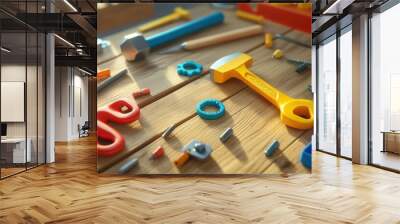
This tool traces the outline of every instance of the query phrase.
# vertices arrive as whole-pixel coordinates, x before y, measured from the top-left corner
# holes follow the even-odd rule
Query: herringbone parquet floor
[[[400,175],[371,167],[352,165],[349,161],[340,159],[321,153],[314,153],[314,170],[312,175],[276,176],[183,177],[113,177],[96,174],[95,138],[87,138],[83,141],[57,145],[57,163],[40,167],[10,178],[0,181],[0,223],[153,223],[177,224],[182,223],[318,223],[400,223]]]

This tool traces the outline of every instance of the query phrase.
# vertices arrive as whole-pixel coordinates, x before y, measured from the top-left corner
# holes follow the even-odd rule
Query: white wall
[[[16,81],[21,82],[25,82],[26,68],[24,63],[24,65],[12,64],[3,64],[1,67],[1,81],[8,82],[12,82]],[[25,126],[26,126],[25,122],[7,122],[7,137],[25,137]],[[32,70],[37,68],[31,67],[33,66],[29,66],[27,67],[28,71],[28,74],[30,74]]]
[[[88,119],[88,81],[87,77],[84,77],[80,71],[74,68],[68,67],[56,67],[56,79],[55,86],[56,84],[55,99],[55,117],[56,121],[55,124],[56,126],[55,141],[67,141],[79,138],[78,125],[83,125]]]
[[[25,108],[25,82],[7,82],[1,81],[1,119],[2,122],[24,122],[25,120],[24,116]],[[36,104],[35,107],[36,109]]]
[[[72,133],[71,133],[73,137],[74,138],[78,137],[78,130],[77,128],[78,124],[83,125],[85,121],[88,121],[88,78],[80,75],[83,73],[80,73],[76,74],[77,70],[75,70],[74,81],[73,86],[74,84],[74,89],[75,91],[73,92],[74,96],[72,96],[75,100],[75,105],[73,109],[75,110],[74,117],[74,119],[72,119]]]
[[[43,84],[44,75],[41,70],[41,66],[37,67],[28,65],[27,67],[23,64],[3,64],[1,67],[2,75],[2,82],[22,82],[26,83],[26,107],[24,102],[20,112],[24,114],[26,110],[26,120],[21,122],[6,122],[7,126],[7,138],[25,138],[26,135],[29,140],[30,146],[32,153],[32,161],[35,162],[37,157],[40,163],[44,163],[45,146],[44,137],[45,132],[44,127],[45,123],[43,109],[44,111],[44,93]],[[10,108],[2,107],[1,110],[10,110]],[[20,90],[20,94],[24,94],[24,90]],[[2,95],[2,98],[8,96]]]
[[[1,81],[12,81],[25,82],[25,76],[26,72],[25,69],[25,65],[20,65],[14,64],[16,65],[9,64],[11,65],[2,65],[1,68]],[[12,123],[7,123],[7,136],[10,137],[25,137],[25,123],[23,122],[10,122]],[[30,68],[28,67],[28,69],[32,69]]]
[[[68,115],[69,117],[68,110],[69,106],[68,102],[69,98],[68,93],[69,82],[68,69],[67,67],[56,67],[55,70],[55,141],[68,141]]]
[[[25,68],[25,64],[23,65],[13,65],[11,64],[9,65],[6,64],[1,66],[2,71],[1,76],[2,81],[18,81],[25,82],[25,73],[26,75]],[[29,70],[29,65],[28,68]]]

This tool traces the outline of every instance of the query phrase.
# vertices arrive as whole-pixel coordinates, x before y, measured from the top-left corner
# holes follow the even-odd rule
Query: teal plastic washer
[[[202,118],[206,120],[215,120],[223,116],[225,112],[225,108],[222,102],[218,100],[214,99],[207,99],[200,101],[196,106],[196,111],[198,115]],[[214,107],[218,110],[217,111],[213,111],[211,112],[205,111],[206,106],[207,107]]]

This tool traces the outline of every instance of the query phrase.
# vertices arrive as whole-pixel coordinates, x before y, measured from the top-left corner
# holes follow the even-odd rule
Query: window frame
[[[319,41],[316,45],[316,94],[316,114],[318,115],[320,110],[319,106],[319,88],[320,86],[319,61],[320,56],[319,53],[320,44],[327,41],[336,41],[336,62],[335,60],[336,66],[336,140],[336,152],[334,153],[325,150],[320,148],[319,139],[319,131],[320,129],[319,122],[317,122],[316,127],[316,150],[324,153],[346,159],[347,160],[352,160],[352,158],[342,155],[341,144],[341,129],[340,106],[341,102],[340,92],[341,70],[340,61],[341,60],[340,55],[340,37],[348,32],[352,32],[352,28],[348,29],[352,24],[351,22],[340,28],[337,24],[336,27],[336,32],[330,35],[324,39]],[[331,40],[328,40],[334,36],[335,34],[335,38]],[[348,20],[349,16],[342,19]]]
[[[368,83],[368,137],[368,165],[379,168],[385,170],[397,173],[400,173],[400,170],[377,164],[373,162],[373,143],[372,120],[372,89],[373,91],[372,84],[372,40],[373,42],[372,33],[372,20],[375,14],[379,14],[383,13],[388,10],[397,5],[400,4],[400,0],[389,0],[375,9],[368,11],[368,30],[367,34],[368,42],[368,67],[367,71]]]
[[[23,170],[4,176],[2,172],[2,168],[0,165],[0,180],[2,180],[45,164],[47,163],[47,109],[47,60],[47,33],[36,29],[24,22],[24,30],[19,30],[10,33],[18,33],[25,36],[25,69],[24,106],[24,126],[25,132],[24,136],[25,142],[25,165]],[[36,147],[36,162],[28,164],[27,160],[28,130],[27,101],[28,64],[29,66],[28,60],[28,34],[36,35],[36,61],[34,62],[36,66],[35,72],[36,78],[36,123],[36,136],[32,136],[32,141],[35,137],[37,142]],[[39,66],[43,67],[41,71],[44,92],[42,92],[43,99],[42,99],[44,114],[40,119],[43,124],[43,143],[41,151],[45,153],[41,156],[43,161],[39,163],[39,112],[38,114],[39,108]],[[2,34],[11,32],[0,30],[0,47],[2,44]],[[0,52],[0,83],[1,81],[2,55]],[[32,1],[30,2],[37,3],[36,9],[37,13],[39,9],[38,7],[39,1]],[[39,52],[41,53],[42,63],[39,63]],[[9,13],[0,6],[1,11],[8,14]],[[38,47],[41,40],[42,49]],[[1,145],[0,143],[0,159],[1,157]],[[10,17],[18,22],[18,19]],[[27,0],[21,2],[27,3]],[[27,9],[25,3],[25,12]],[[45,10],[47,11],[47,6]],[[39,36],[41,36],[40,41]],[[0,109],[1,111],[1,104]]]

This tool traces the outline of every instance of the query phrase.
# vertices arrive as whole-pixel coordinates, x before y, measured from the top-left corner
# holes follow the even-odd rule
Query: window
[[[323,43],[319,45],[317,54],[318,72],[318,111],[317,117],[318,127],[318,149],[324,151],[332,153],[336,153],[336,82],[336,36],[334,35]]]
[[[18,173],[45,163],[45,70],[44,68],[46,55],[45,50],[45,35],[37,30],[5,13],[1,12],[0,17],[9,22],[0,24],[0,45],[1,49],[0,56],[0,91],[1,95],[0,100],[0,121],[2,129],[2,137],[0,147],[0,178],[4,178],[11,175]],[[36,1],[34,2],[18,2],[18,6],[22,11],[21,16],[24,16],[23,12],[34,13],[39,13],[42,9],[40,6],[45,2]],[[0,1],[0,7],[14,6],[16,2],[6,1],[8,2]]]
[[[400,64],[398,58],[400,47],[398,40],[400,39],[400,34],[395,27],[398,27],[398,21],[400,21],[400,4],[399,4],[379,14],[375,14],[371,19],[371,78],[370,119],[372,123],[370,127],[372,146],[370,155],[372,164],[400,171],[400,102],[399,98],[400,94]]]
[[[340,155],[345,157],[352,158],[352,38],[351,25],[341,31],[340,42]]]
[[[347,158],[352,158],[352,28],[351,24],[339,31],[340,36],[333,35],[319,45],[317,58],[318,78],[318,91],[317,106],[318,116],[317,120],[318,124],[318,134],[317,145],[319,150]]]

